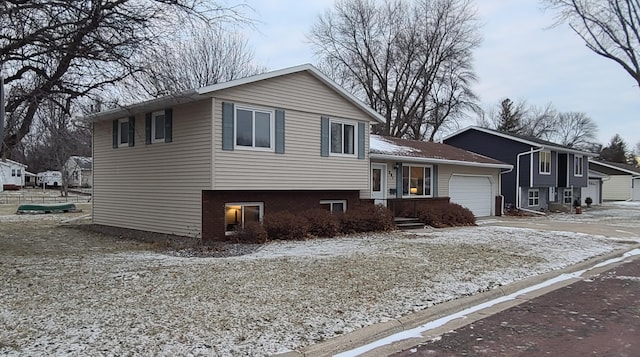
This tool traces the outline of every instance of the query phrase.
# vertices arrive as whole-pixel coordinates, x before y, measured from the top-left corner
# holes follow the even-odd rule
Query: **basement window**
[[[225,231],[228,233],[244,228],[245,224],[249,222],[262,222],[264,209],[264,204],[261,202],[244,202],[240,203],[229,203],[225,204]]]
[[[326,210],[332,213],[339,212],[346,212],[347,205],[347,201],[345,200],[321,200],[320,203],[321,208]]]

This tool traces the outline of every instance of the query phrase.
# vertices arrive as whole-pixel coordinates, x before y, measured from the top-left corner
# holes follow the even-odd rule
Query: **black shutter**
[[[165,143],[169,143],[172,142],[172,109],[170,108],[165,110]]]
[[[152,113],[146,113],[145,118],[145,144],[149,145],[150,144],[152,143]]]
[[[363,122],[358,122],[357,129],[358,130],[357,135],[358,149],[358,153],[357,155],[358,159],[365,159],[366,154],[365,151],[365,123]]]
[[[329,118],[325,116],[321,116],[321,156],[326,157],[330,156],[329,155]]]
[[[131,116],[130,118],[129,116],[128,135],[128,146],[132,148],[135,144],[134,140],[135,136],[135,116]]]
[[[113,149],[118,148],[119,140],[118,133],[119,125],[119,121],[116,119],[117,120],[113,120],[112,124],[113,128],[112,134],[113,138]]]
[[[232,103],[222,102],[222,150],[233,150],[234,146],[234,104]]]

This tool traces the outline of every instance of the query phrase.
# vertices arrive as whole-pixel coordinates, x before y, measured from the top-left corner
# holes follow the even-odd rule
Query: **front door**
[[[372,163],[371,166],[371,191],[371,197],[374,201],[375,204],[381,204],[386,207],[386,164],[382,164]]]

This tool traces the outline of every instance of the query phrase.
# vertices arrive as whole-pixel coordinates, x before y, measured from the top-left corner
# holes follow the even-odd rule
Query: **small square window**
[[[532,207],[533,206],[539,206],[539,190],[537,189],[530,189],[528,192],[528,206]]]
[[[563,203],[567,205],[571,205],[573,202],[573,193],[571,189],[566,189],[568,190],[564,190],[563,195]]]
[[[240,107],[236,107],[235,116],[235,146],[238,148],[251,148],[261,150],[273,150],[274,136],[274,115],[271,111]]]
[[[225,230],[228,232],[232,232],[236,230],[244,228],[244,225],[249,222],[262,222],[264,206],[262,202],[247,202],[245,203],[229,203],[225,204]]]

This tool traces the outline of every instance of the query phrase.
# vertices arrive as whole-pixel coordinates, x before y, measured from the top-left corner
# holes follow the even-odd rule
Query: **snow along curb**
[[[549,281],[562,275],[582,271],[586,271],[579,277],[569,278],[521,295],[508,303],[503,303],[492,306],[477,312],[473,318],[458,319],[454,328],[458,328],[476,321],[488,315],[486,310],[496,313],[539,296],[589,277],[599,274],[612,268],[612,264],[626,260],[624,259],[615,260],[634,249],[640,249],[640,244],[627,248],[613,251],[558,270],[535,276],[487,291],[463,298],[453,300],[392,320],[364,327],[348,334],[302,348],[297,351],[293,351],[272,355],[279,357],[315,357],[332,356],[344,351],[349,351],[401,332],[413,329],[432,321],[496,299],[510,295],[524,289]],[[392,352],[398,352],[405,348],[412,347],[422,341],[412,338],[403,340],[392,341],[399,344],[379,355],[386,355]],[[444,329],[434,328],[432,334],[428,329],[421,334],[427,337],[422,340],[427,341],[453,328],[448,327]],[[605,265],[598,264],[614,260]]]

